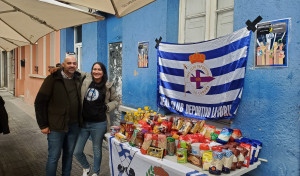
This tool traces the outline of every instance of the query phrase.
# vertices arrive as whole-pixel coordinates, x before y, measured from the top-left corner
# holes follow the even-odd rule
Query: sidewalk
[[[45,169],[47,157],[47,136],[41,133],[36,122],[34,108],[32,105],[26,103],[20,98],[15,97],[4,89],[0,88],[0,94],[5,101],[5,106],[9,116],[9,120],[10,134],[4,135],[0,133],[0,176],[41,176],[45,175]],[[104,143],[102,155],[101,176],[106,176],[110,175],[109,168],[109,159],[107,147]],[[82,176],[82,168],[74,157],[71,176]],[[87,158],[90,163],[93,163],[93,155],[91,141],[88,142],[85,148],[85,153],[87,154]],[[61,161],[59,161],[58,170],[57,175],[61,175]]]

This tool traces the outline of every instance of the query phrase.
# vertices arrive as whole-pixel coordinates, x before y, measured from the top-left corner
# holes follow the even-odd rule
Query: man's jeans
[[[75,124],[69,125],[69,129],[68,132],[60,132],[52,131],[47,135],[48,143],[48,159],[46,167],[46,176],[56,176],[57,167],[58,161],[60,158],[61,154],[61,150],[63,151],[62,156],[62,176],[70,176],[71,173],[72,163],[73,152],[75,147],[76,142],[79,132],[79,128],[77,123]]]
[[[90,122],[86,122],[84,123],[84,127],[80,129],[80,133],[77,142],[75,149],[74,154],[76,158],[82,166],[84,168],[89,168],[90,166],[83,151],[87,141],[90,135],[91,135],[92,141],[94,158],[94,162],[93,173],[99,174],[102,156],[102,143],[107,127],[107,123],[106,121],[104,122],[96,122],[98,123]]]

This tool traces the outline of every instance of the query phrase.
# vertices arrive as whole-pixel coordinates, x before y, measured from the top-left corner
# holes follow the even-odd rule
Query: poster
[[[148,68],[148,48],[149,42],[139,42],[138,45],[138,68]]]
[[[256,36],[255,49],[255,67],[287,67],[288,63],[288,43],[289,29],[290,19],[282,19],[260,23],[257,24]]]

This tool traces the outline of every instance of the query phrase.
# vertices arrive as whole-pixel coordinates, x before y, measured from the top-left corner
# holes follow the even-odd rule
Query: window
[[[31,48],[31,56],[30,54],[31,59],[30,57],[31,63],[30,61],[31,65],[31,74],[37,74],[39,73],[38,62],[38,56],[39,54],[38,49],[39,51],[38,41],[37,43],[30,46]]]
[[[82,25],[75,27],[74,28],[74,49],[78,64],[78,69],[81,69],[82,61]]]
[[[180,0],[180,7],[179,30],[179,43],[190,43],[213,39],[233,32],[233,18],[234,0],[225,0],[227,1],[221,0]]]

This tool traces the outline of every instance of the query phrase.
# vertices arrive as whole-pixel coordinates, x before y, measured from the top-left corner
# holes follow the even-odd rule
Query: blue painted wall
[[[72,28],[68,28],[66,29],[62,29],[60,32],[60,62],[62,63],[66,55],[66,52],[74,52],[74,29]]]
[[[260,139],[263,143],[263,149],[260,157],[268,160],[268,163],[264,163],[248,175],[257,176],[265,176],[270,175],[279,176],[296,176],[300,175],[299,171],[300,163],[300,156],[299,152],[300,146],[300,142],[299,138],[300,134],[300,117],[299,113],[300,103],[300,62],[299,55],[300,41],[299,43],[300,34],[299,30],[300,26],[300,12],[299,14],[300,1],[270,0],[259,1],[259,0],[250,1],[246,0],[235,0],[234,15],[234,31],[243,27],[248,19],[253,20],[259,15],[263,16],[263,21],[267,21],[291,17],[292,23],[290,30],[290,42],[288,47],[289,61],[287,68],[257,69],[253,69],[254,61],[254,35],[252,35],[252,40],[249,52],[243,96],[236,118],[233,122],[232,127],[242,129],[243,135],[252,138]]]
[[[119,19],[112,15],[106,14],[105,15],[106,20],[98,22],[97,31],[97,37],[94,39],[97,39],[97,45],[98,45],[97,49],[98,56],[96,60],[102,62],[108,69],[108,47],[109,43],[120,42],[122,42],[122,18]]]
[[[135,108],[146,106],[151,106],[155,111],[157,108],[156,102],[157,92],[157,56],[155,46],[155,39],[161,36],[163,41],[172,42],[178,42],[178,26],[179,0],[159,0],[135,12],[123,17],[123,74],[123,82],[122,91],[123,95],[122,100],[123,105]],[[149,52],[148,56],[149,60],[149,68],[138,68],[137,66],[138,42],[149,42]]]
[[[122,23],[123,25],[122,20],[124,18],[118,18],[112,15],[107,15],[106,19],[107,21],[107,44],[112,43],[118,42],[122,42]]]
[[[90,72],[92,67],[93,63],[97,61],[98,54],[97,39],[98,26],[97,22],[92,23],[84,24],[82,26],[82,62],[81,66],[82,66],[81,70],[85,72]]]
[[[62,63],[63,58],[65,57],[66,47],[66,29],[62,29],[61,31],[60,29],[60,62]]]
[[[96,22],[98,23],[97,29],[98,31],[97,36],[98,37],[94,39],[97,39],[98,49],[98,54],[97,61],[99,61],[103,63],[107,68],[107,63],[108,59],[107,58],[108,54],[107,43],[107,20],[103,20],[105,21]]]

